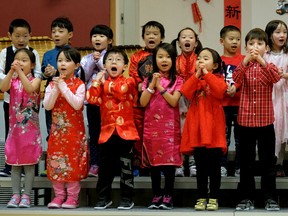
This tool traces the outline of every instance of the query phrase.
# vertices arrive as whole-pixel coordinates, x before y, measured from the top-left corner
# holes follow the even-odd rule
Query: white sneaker
[[[184,177],[184,167],[182,166],[177,168],[176,167],[175,176],[178,177]]]
[[[235,169],[234,177],[235,176],[236,177],[240,177],[240,167],[239,169]]]
[[[195,177],[197,174],[197,170],[195,165],[191,166],[189,168],[190,173],[190,177]]]
[[[227,177],[227,169],[223,166],[221,166],[221,177]]]

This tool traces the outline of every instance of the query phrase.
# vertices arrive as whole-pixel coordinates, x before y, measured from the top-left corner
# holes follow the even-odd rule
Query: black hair
[[[13,33],[15,28],[20,27],[27,28],[30,34],[31,32],[31,28],[29,24],[26,20],[22,19],[18,18],[20,19],[15,19],[12,21],[11,22],[9,26],[9,30],[8,30],[11,35]]]
[[[112,47],[111,49],[108,49],[103,58],[103,63],[104,65],[109,54],[119,54],[123,57],[124,61],[125,62],[123,63],[128,65],[129,61],[129,59],[126,53],[124,53],[126,52],[116,47]]]
[[[69,60],[73,61],[76,65],[78,63],[80,64],[81,59],[81,55],[79,51],[77,49],[69,47],[64,47],[58,54],[56,59],[58,60],[59,55],[63,52],[64,56]],[[85,84],[85,72],[81,65],[79,67],[80,73],[79,77]]]
[[[147,88],[153,77],[153,73],[158,73],[159,72],[159,68],[158,68],[156,59],[157,55],[157,53],[159,50],[160,49],[164,49],[169,55],[171,59],[172,63],[172,65],[169,71],[169,78],[170,82],[168,86],[169,87],[170,87],[175,83],[176,79],[176,63],[177,53],[175,48],[172,44],[166,43],[160,43],[153,51],[153,56],[152,54],[153,62],[153,72],[148,78]]]
[[[67,29],[69,33],[70,32],[73,32],[73,25],[69,19],[70,18],[64,17],[59,17],[55,19],[54,19],[51,24],[51,30],[56,27],[63,28]]]
[[[202,51],[206,50],[210,52],[212,56],[213,60],[214,65],[215,64],[218,64],[218,67],[215,69],[214,69],[212,73],[214,74],[218,73],[221,74],[225,74],[225,69],[226,67],[224,62],[221,58],[219,54],[216,50],[206,47],[204,48],[203,48],[198,52],[198,56]],[[226,75],[225,76],[226,78]]]
[[[15,57],[17,54],[17,53],[24,52],[28,55],[30,60],[32,64],[36,64],[36,58],[34,53],[30,50],[26,48],[19,48],[21,49],[17,49],[15,53]],[[31,72],[34,78],[34,71],[32,68]]]
[[[93,27],[90,32],[90,40],[91,38],[94,34],[102,34],[104,35],[109,39],[113,40],[113,32],[111,28],[105,25],[97,25]],[[112,46],[112,44],[109,44],[108,47],[111,48]]]
[[[241,30],[237,27],[233,25],[226,25],[228,26],[224,26],[220,31],[220,38],[224,39],[227,33],[229,32],[236,31],[234,32],[239,32],[241,35]]]
[[[144,25],[142,27],[142,37],[144,40],[145,30],[148,28],[152,27],[156,27],[160,30],[161,38],[161,39],[165,38],[165,30],[164,26],[160,23],[156,21],[150,21],[148,22]]]
[[[196,39],[197,45],[194,51],[196,53],[200,52],[198,51],[202,49],[202,44],[199,39],[198,35],[192,28],[188,27],[181,29],[178,34],[176,39],[174,39],[171,43],[176,49],[177,45],[177,40],[179,43],[179,39],[181,34],[184,30],[191,30],[194,34]],[[177,53],[177,48],[176,51]]]
[[[267,46],[268,44],[268,37],[265,31],[259,28],[255,28],[251,30],[247,33],[247,34],[245,38],[245,45],[247,45],[247,42],[250,40],[257,39],[261,41],[264,41]]]
[[[265,31],[267,35],[268,39],[268,44],[270,48],[270,51],[273,46],[273,42],[272,35],[275,30],[276,30],[279,25],[283,25],[286,29],[287,32],[288,30],[286,23],[281,20],[273,20],[269,22],[266,26]],[[285,53],[287,53],[288,51],[287,37],[288,38],[287,36],[286,39],[285,43],[282,48]]]

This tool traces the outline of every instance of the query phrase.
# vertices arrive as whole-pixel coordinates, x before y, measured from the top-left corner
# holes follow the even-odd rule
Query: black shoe
[[[156,196],[156,194],[153,198],[151,203],[148,207],[148,209],[158,209],[159,207],[162,203],[162,201],[163,197],[161,196]]]
[[[127,198],[122,198],[119,204],[118,209],[121,210],[128,210],[133,208],[134,207],[134,203],[131,199]]]
[[[159,207],[160,209],[164,209],[169,210],[173,209],[173,205],[172,196],[168,195],[164,196],[163,199],[162,203]]]
[[[268,211],[279,211],[280,209],[280,208],[277,202],[271,199],[267,199],[265,203],[265,209]]]
[[[253,210],[254,208],[254,204],[251,200],[247,199],[243,200],[236,206],[236,211],[244,211]]]
[[[106,209],[108,207],[112,205],[112,201],[111,200],[101,199],[103,200],[99,200],[96,204],[94,208],[94,209],[103,210],[101,209]]]
[[[5,168],[1,171],[0,172],[0,177],[11,177],[11,171]]]

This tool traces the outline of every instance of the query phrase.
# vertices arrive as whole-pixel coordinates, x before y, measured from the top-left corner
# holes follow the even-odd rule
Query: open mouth
[[[156,43],[153,41],[149,41],[149,44],[154,45]]]
[[[111,67],[111,71],[116,72],[117,70],[117,68],[115,67]]]
[[[101,43],[97,43],[94,45],[99,46],[101,45]]]
[[[189,43],[185,43],[184,45],[186,48],[190,48],[191,44]]]

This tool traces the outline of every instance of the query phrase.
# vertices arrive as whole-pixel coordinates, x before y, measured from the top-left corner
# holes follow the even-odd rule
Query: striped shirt
[[[257,62],[254,61],[245,66],[241,63],[235,70],[233,74],[233,80],[237,83],[242,85],[239,110],[238,117],[238,124],[243,126],[250,127],[261,127],[273,124],[274,120],[274,114],[272,100],[272,94],[273,84],[280,80],[277,67],[273,63],[268,64],[267,61],[265,67],[262,66]]]

